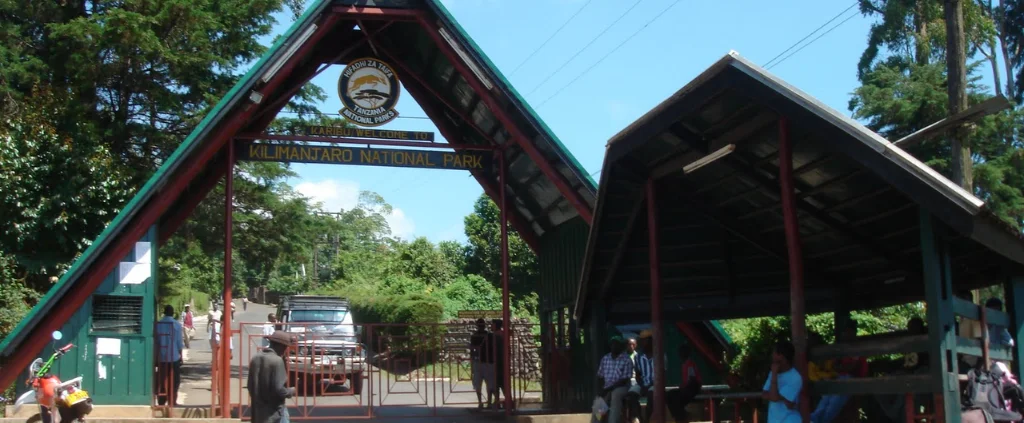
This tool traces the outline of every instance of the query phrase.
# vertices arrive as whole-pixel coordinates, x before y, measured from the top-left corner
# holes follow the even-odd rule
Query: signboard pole
[[[512,413],[511,382],[511,335],[512,329],[511,325],[509,295],[509,264],[507,218],[506,182],[506,164],[503,152],[495,152],[499,163],[500,201],[500,240],[502,291],[502,315],[504,334],[504,365],[502,370],[504,373],[503,390],[505,397],[505,413],[508,417]]]

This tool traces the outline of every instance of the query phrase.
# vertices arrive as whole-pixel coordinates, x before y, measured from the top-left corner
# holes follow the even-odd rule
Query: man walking
[[[184,347],[182,324],[175,319],[173,306],[165,305],[164,316],[157,324],[157,338],[159,351],[158,380],[159,385],[157,390],[158,404],[163,405],[167,403],[169,394],[171,406],[175,406],[180,383],[180,376],[182,351]]]
[[[252,423],[288,423],[289,419],[287,407],[285,401],[297,394],[294,387],[287,387],[287,374],[283,357],[295,343],[291,336],[287,333],[282,331],[276,331],[268,337],[270,348],[254,356],[250,361],[247,384],[247,389],[250,395]]]
[[[261,344],[262,348],[269,348],[270,346],[269,336],[271,336],[276,330],[276,326],[277,318],[273,313],[269,313],[267,317],[267,322],[263,326],[262,330],[263,340]]]
[[[181,315],[181,322],[183,330],[184,349],[189,349],[191,339],[195,336],[194,317],[189,305],[186,304]]]

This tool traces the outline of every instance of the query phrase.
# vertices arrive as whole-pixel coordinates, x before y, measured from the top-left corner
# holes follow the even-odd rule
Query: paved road
[[[448,378],[418,379],[394,375],[375,367],[371,367],[359,396],[340,388],[321,396],[302,396],[293,398],[291,415],[295,417],[308,416],[326,417],[363,416],[373,415],[382,417],[403,416],[456,416],[470,413],[483,417],[477,409],[476,398],[469,381],[452,381]],[[250,303],[245,311],[238,302],[233,325],[234,357],[232,361],[231,403],[248,406],[249,400],[243,381],[247,374],[247,364],[252,355],[258,353],[261,336],[260,326],[251,324],[265,322],[268,313],[274,312],[274,307]],[[197,334],[185,356],[179,402],[188,409],[208,408],[212,401],[211,382],[211,367],[212,355],[205,316],[196,318]]]

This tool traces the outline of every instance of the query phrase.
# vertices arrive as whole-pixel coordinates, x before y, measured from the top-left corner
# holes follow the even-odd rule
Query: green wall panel
[[[540,250],[538,254],[539,276],[539,284],[538,291],[541,311],[551,311],[561,307],[568,307],[572,308],[576,295],[589,233],[589,226],[582,219],[577,217],[562,224],[543,236],[540,242]]]
[[[155,321],[155,299],[157,288],[157,233],[154,225],[139,242],[151,242],[151,276],[140,284],[126,285],[119,284],[119,267],[106,277],[99,288],[93,293],[76,293],[90,296],[82,308],[77,311],[61,329],[63,339],[44,349],[43,360],[53,352],[53,348],[62,346],[70,342],[76,345],[68,354],[59,360],[53,371],[62,380],[68,380],[79,376],[83,376],[83,388],[90,393],[97,405],[149,405],[152,400],[154,358],[152,344]],[[140,334],[91,333],[94,299],[95,295],[122,295],[142,298],[142,321]],[[112,338],[121,340],[120,356],[109,355],[97,356],[97,338]],[[136,261],[134,248],[122,261],[127,262]],[[25,389],[23,384],[19,384],[19,394]],[[101,365],[105,374],[100,374]]]

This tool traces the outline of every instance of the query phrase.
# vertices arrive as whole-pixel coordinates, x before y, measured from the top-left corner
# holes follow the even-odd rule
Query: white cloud
[[[393,208],[391,213],[386,219],[391,230],[393,236],[400,237],[404,239],[410,239],[413,237],[415,226],[412,220],[399,208]]]
[[[303,182],[295,186],[295,190],[321,204],[324,210],[334,212],[352,209],[359,204],[360,185],[354,181],[326,179],[318,182]],[[399,208],[393,206],[391,215],[385,216],[393,236],[409,239],[413,237],[415,229],[413,221]]]
[[[303,182],[295,187],[296,191],[320,203],[325,211],[337,212],[343,209],[348,210],[358,206],[359,195],[360,191],[358,183],[350,181],[337,181],[328,179],[317,182]]]

